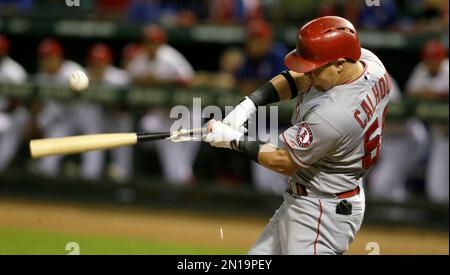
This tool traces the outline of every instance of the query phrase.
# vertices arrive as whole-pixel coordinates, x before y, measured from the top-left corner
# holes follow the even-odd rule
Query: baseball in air
[[[88,78],[84,72],[80,70],[76,70],[78,71],[73,72],[70,77],[70,87],[75,91],[80,92],[84,90],[88,87],[89,83],[89,79]]]

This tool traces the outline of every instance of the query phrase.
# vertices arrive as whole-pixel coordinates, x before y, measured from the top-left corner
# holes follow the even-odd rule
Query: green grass
[[[171,243],[166,243],[143,240],[121,238],[117,238],[89,235],[81,235],[39,230],[31,230],[2,227],[0,230],[0,254],[60,254],[62,255],[70,253],[66,249],[67,243],[72,242],[78,243],[80,250],[80,254],[242,254],[246,252],[235,250],[211,247],[203,247],[194,245],[190,245]]]

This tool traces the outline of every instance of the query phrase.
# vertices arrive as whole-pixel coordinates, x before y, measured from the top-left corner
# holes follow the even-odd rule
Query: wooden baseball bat
[[[30,151],[32,158],[37,158],[58,155],[64,155],[80,153],[91,151],[109,149],[115,148],[123,146],[132,145],[143,142],[168,138],[174,135],[174,133],[166,132],[158,132],[154,133],[118,133],[106,134],[84,135],[57,138],[39,139],[30,141]],[[189,131],[185,130],[184,134]]]

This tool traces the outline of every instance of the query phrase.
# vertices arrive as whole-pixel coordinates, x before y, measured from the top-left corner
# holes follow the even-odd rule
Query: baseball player
[[[449,92],[449,84],[448,80],[449,72],[449,62],[447,49],[439,41],[429,41],[424,46],[422,52],[422,61],[416,66],[407,82],[406,87],[409,96],[420,99],[431,100],[448,100]],[[426,191],[429,199],[436,202],[448,202],[449,194],[449,156],[448,152],[449,148],[449,144],[448,125],[442,125],[431,123],[431,149],[429,161],[427,166],[426,181]]]
[[[283,72],[245,98],[222,122],[211,120],[208,125],[209,133],[202,138],[213,146],[229,148],[249,157],[273,171],[290,176],[287,191],[283,193],[284,201],[248,254],[341,254],[345,252],[359,230],[363,219],[365,208],[365,198],[362,184],[364,176],[376,162],[379,156],[382,132],[389,98],[390,86],[389,76],[381,61],[372,52],[361,48],[356,30],[348,20],[334,16],[326,16],[310,21],[297,32],[297,48],[286,56],[285,62],[290,71]],[[292,126],[280,135],[280,146],[246,139],[242,132],[243,125],[259,106],[294,98],[297,102],[292,118]]]
[[[134,84],[149,88],[149,93],[151,93],[151,87],[158,85],[186,85],[190,83],[194,75],[194,71],[192,67],[182,54],[172,47],[167,44],[167,35],[164,29],[156,25],[151,25],[143,30],[143,37],[142,50],[128,65],[128,71],[133,80]],[[164,177],[169,182],[175,184],[189,184],[193,178],[193,172],[192,168],[199,148],[200,143],[196,142],[190,146],[186,146],[181,143],[177,143],[173,144],[165,140],[154,142],[162,168]],[[150,108],[140,121],[140,128],[144,131],[152,132],[157,131],[169,131],[172,122],[169,118],[169,111],[165,107]]]
[[[84,102],[73,102],[67,103],[50,99],[45,99],[43,105],[42,110],[39,114],[37,120],[38,126],[43,133],[44,138],[49,138],[66,136],[78,134],[93,134],[102,132],[102,107],[92,103]],[[77,70],[83,70],[80,65],[72,61],[64,59],[63,49],[58,41],[51,39],[45,39],[40,44],[38,50],[40,70],[36,76],[36,82],[42,87],[49,85],[59,85],[63,87],[68,85],[71,73]],[[103,170],[104,152],[100,151],[96,151],[83,154],[82,159],[81,176],[86,179],[95,179],[101,176]],[[39,168],[40,172],[47,176],[58,176],[62,156],[42,158],[39,163]]]
[[[0,172],[4,171],[8,166],[16,154],[18,148],[23,140],[26,128],[29,121],[29,111],[16,100],[0,96]],[[9,40],[6,36],[0,35],[0,84],[23,84],[26,80],[27,76],[26,72],[22,66],[8,56],[10,48],[10,44]]]
[[[112,65],[113,59],[112,49],[107,44],[94,44],[89,52],[88,58],[87,71],[90,80],[91,86],[102,85],[102,87],[123,88],[129,84],[129,78],[127,72]],[[128,179],[130,175],[132,167],[132,147],[122,147],[111,150],[112,158],[112,164],[108,170],[108,175],[115,179],[120,181]],[[133,119],[131,115],[118,106],[112,106],[105,110],[104,125],[109,125],[104,131],[111,132],[132,132],[133,128]]]
[[[142,49],[140,45],[136,43],[128,43],[122,48],[121,57],[121,67],[127,71],[129,70],[128,66],[135,57],[141,53]]]

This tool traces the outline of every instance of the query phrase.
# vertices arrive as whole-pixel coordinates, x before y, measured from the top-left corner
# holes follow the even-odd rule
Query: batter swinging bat
[[[201,133],[203,129],[186,130],[182,130],[171,132],[143,133],[123,133],[101,134],[74,136],[57,138],[39,139],[30,141],[30,151],[32,158],[37,158],[58,155],[64,155],[80,153],[91,151],[109,149],[150,141],[164,139],[168,139],[174,142],[178,142],[198,140],[201,139],[190,134]]]

